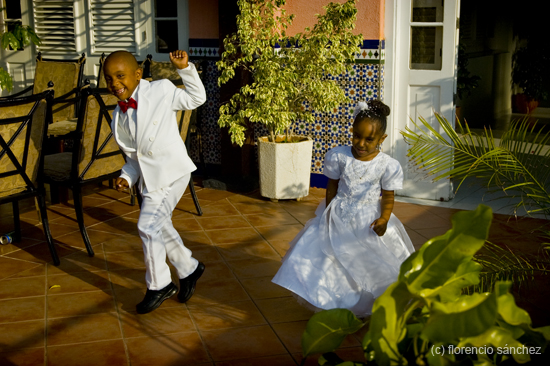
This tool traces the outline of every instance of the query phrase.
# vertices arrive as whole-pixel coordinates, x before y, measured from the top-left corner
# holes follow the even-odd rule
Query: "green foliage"
[[[344,72],[349,64],[354,62],[356,53],[360,51],[359,45],[362,39],[362,35],[353,35],[352,31],[355,27],[356,13],[355,0],[348,0],[345,4],[331,3],[325,7],[326,13],[318,16],[318,20],[314,27],[294,36],[289,36],[286,32],[295,15],[287,15],[284,9],[285,0],[238,0],[240,13],[237,17],[237,32],[224,39],[224,50],[221,60],[216,63],[221,73],[218,81],[219,85],[226,83],[242,70],[251,74],[252,82],[244,86],[225,104],[221,106],[219,122],[220,127],[229,127],[232,141],[240,145],[244,143],[246,127],[249,122],[265,124],[270,132],[271,140],[278,134],[285,131],[289,135],[294,122],[301,120],[310,122],[314,120],[312,110],[323,112],[330,111],[348,100],[335,81],[328,79],[327,75],[338,75]],[[308,103],[310,108],[304,108],[304,103]]]
[[[466,365],[497,364],[511,358],[520,363],[528,362],[531,356],[527,353],[504,354],[524,346],[539,347],[542,353],[550,340],[550,327],[532,328],[529,314],[516,305],[513,297],[509,292],[510,282],[497,282],[494,293],[462,294],[464,288],[478,283],[481,266],[473,261],[474,254],[483,247],[492,219],[492,211],[488,206],[480,205],[475,211],[456,213],[452,219],[452,229],[445,234],[428,241],[402,264],[398,278],[374,303],[369,329],[362,341],[367,364],[388,365],[405,365],[410,364],[427,365],[446,365],[457,364]],[[331,352],[338,348],[346,328],[351,334],[354,328],[359,326],[358,320],[348,310],[339,309],[322,312],[311,318],[307,325],[308,329],[326,329],[318,332],[304,334],[302,344],[304,356],[317,352],[329,352],[321,357],[325,365],[354,365],[350,362],[329,363],[325,360],[333,358]],[[465,347],[477,347],[477,354],[457,354],[456,350],[465,350]],[[484,350],[492,354],[482,354]],[[330,332],[336,334],[332,338]]]
[[[24,48],[32,43],[36,45],[40,45],[40,40],[34,31],[30,26],[25,26],[16,24],[13,30],[6,32],[1,35],[1,44],[3,49],[9,49],[16,50]]]
[[[514,52],[512,60],[512,83],[521,88],[523,92],[529,99],[539,101],[546,100],[548,96],[547,86],[550,81],[550,73],[547,66],[550,62],[550,47],[545,42],[541,43],[536,43],[532,41],[519,48]]]
[[[426,170],[436,180],[447,178],[456,178],[460,180],[459,188],[466,177],[476,177],[484,182],[490,191],[504,190],[509,197],[521,197],[520,201],[515,208],[523,207],[529,214],[540,213],[550,217],[550,150],[547,146],[550,142],[550,132],[544,133],[542,128],[536,133],[536,125],[530,125],[527,120],[513,122],[511,128],[503,134],[499,143],[495,140],[491,130],[487,130],[480,136],[469,130],[467,123],[464,127],[457,119],[455,128],[442,116],[434,114],[443,133],[440,133],[424,119],[420,117],[421,125],[415,124],[415,129],[407,128],[401,132],[409,147],[408,156],[415,165]]]
[[[459,43],[458,59],[457,72],[457,96],[461,99],[465,96],[469,96],[473,89],[477,88],[478,84],[481,79],[478,75],[472,75],[468,69],[469,59],[466,53],[466,47],[463,43]]]
[[[490,242],[486,242],[482,252],[478,252],[473,259],[483,267],[480,277],[480,282],[467,290],[469,292],[482,292],[493,291],[496,282],[501,281],[508,281],[519,284],[527,283],[535,279],[535,275],[540,274],[550,275],[550,266],[549,253],[542,252],[536,259],[529,258],[519,253],[515,253],[509,249],[501,247]]]
[[[5,89],[6,90],[11,91],[13,88],[13,84],[12,79],[8,72],[1,67],[0,68],[0,91]]]
[[[25,26],[18,24],[16,24],[13,30],[0,34],[0,41],[3,49],[19,50],[31,44],[40,45],[41,41],[34,31],[30,26]],[[12,79],[8,72],[1,67],[0,68],[0,91],[4,89],[10,91],[13,89]]]
[[[328,348],[333,344],[340,344],[347,335],[356,332],[365,325],[360,321],[351,313],[344,309],[333,309],[328,311],[315,314],[308,323],[302,338],[302,348],[305,354],[319,353]]]

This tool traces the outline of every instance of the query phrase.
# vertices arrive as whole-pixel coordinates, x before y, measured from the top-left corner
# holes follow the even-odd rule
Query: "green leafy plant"
[[[460,43],[459,47],[457,67],[457,96],[461,99],[465,96],[469,96],[473,89],[477,88],[478,85],[481,78],[477,75],[472,75],[468,69],[469,60],[466,51],[466,47],[464,43]]]
[[[469,293],[474,292],[488,292],[492,291],[498,281],[509,281],[520,286],[534,280],[536,275],[546,275],[550,274],[550,263],[549,254],[543,251],[537,258],[527,257],[519,253],[514,252],[508,248],[504,248],[488,241],[481,252],[476,253],[473,260],[482,265],[482,271],[480,274],[480,282],[467,290]]]
[[[533,328],[528,313],[516,305],[513,297],[509,292],[510,282],[497,282],[493,293],[464,294],[463,289],[479,283],[481,265],[473,261],[474,254],[481,249],[486,241],[492,218],[492,210],[481,204],[475,211],[456,213],[452,219],[452,229],[445,234],[428,241],[402,264],[398,278],[374,303],[368,331],[364,337],[362,344],[367,362],[345,362],[330,352],[338,348],[345,336],[356,331],[366,324],[345,309],[332,309],[315,314],[309,321],[302,339],[302,346],[304,357],[314,353],[325,353],[318,364],[344,366],[372,364],[379,365],[492,365],[511,359],[523,364],[531,359],[530,354],[543,353],[550,340],[550,327]]]
[[[0,34],[0,41],[3,49],[19,50],[31,44],[40,45],[41,41],[34,31],[30,26],[24,26],[17,23],[12,30],[4,32]],[[13,82],[11,77],[7,71],[0,67],[0,91],[4,89],[10,91],[13,89]]]
[[[459,181],[457,190],[461,188],[465,178],[472,177],[481,180],[490,192],[505,191],[507,197],[519,197],[518,203],[512,206],[512,213],[517,214],[518,209],[522,208],[529,214],[539,214],[550,217],[550,133],[529,124],[527,119],[513,122],[509,130],[504,133],[499,140],[494,137],[491,130],[487,129],[479,135],[471,131],[467,124],[463,125],[457,119],[455,128],[444,118],[436,113],[435,118],[444,133],[440,133],[424,119],[420,117],[420,124],[415,124],[415,129],[408,128],[401,132],[409,146],[408,155],[412,163],[426,171],[435,180],[453,178]],[[508,280],[520,284],[534,278],[535,274],[548,274],[550,267],[550,261],[547,254],[540,255],[536,258],[528,258],[504,248],[488,243],[485,251],[474,257],[483,267],[482,280],[479,286],[475,286],[474,291],[490,291],[497,280]],[[540,228],[542,237],[550,237],[548,228]]]
[[[550,47],[544,43],[527,42],[529,44],[518,47],[513,55],[512,62],[512,84],[519,87],[529,100],[535,100],[539,101],[546,100],[548,96],[547,86],[550,81],[550,73],[547,66],[550,61]]]
[[[285,0],[237,0],[240,12],[237,18],[237,32],[224,39],[224,51],[221,60],[216,63],[221,73],[218,82],[219,86],[226,83],[234,77],[237,70],[244,70],[251,74],[252,82],[244,86],[225,104],[220,107],[219,126],[229,128],[232,141],[242,146],[245,139],[245,133],[248,122],[265,124],[270,134],[270,141],[275,141],[275,135],[285,132],[289,142],[293,124],[299,120],[313,123],[314,117],[312,111],[329,112],[348,100],[343,91],[328,75],[341,75],[355,60],[355,56],[360,50],[359,45],[363,36],[353,34],[357,11],[354,0],[349,0],[343,4],[331,3],[325,7],[326,13],[318,16],[318,20],[314,27],[292,36],[287,35],[287,30],[295,15],[287,15],[284,9]]]
[[[412,163],[425,170],[436,181],[441,179],[454,178],[460,181],[458,190],[466,178],[475,177],[483,182],[491,193],[500,189],[510,197],[521,197],[520,201],[514,206],[514,214],[520,206],[529,214],[542,214],[550,217],[550,150],[547,146],[550,142],[550,133],[541,129],[537,132],[536,125],[530,125],[527,120],[513,122],[509,130],[504,133],[497,142],[490,129],[486,129],[483,134],[479,135],[471,131],[467,124],[463,125],[457,120],[455,128],[442,116],[435,114],[436,120],[444,133],[440,133],[424,119],[420,118],[421,124],[414,124],[416,129],[407,128],[401,132],[409,147],[408,155]]]

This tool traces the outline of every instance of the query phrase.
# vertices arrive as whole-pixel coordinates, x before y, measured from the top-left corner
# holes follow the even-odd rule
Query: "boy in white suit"
[[[136,307],[137,312],[141,314],[151,312],[160,306],[162,302],[175,294],[179,290],[171,279],[170,270],[166,262],[166,256],[176,269],[180,280],[179,301],[183,303],[191,298],[197,281],[204,271],[205,266],[192,257],[190,250],[185,247],[181,238],[171,223],[172,213],[183,194],[189,182],[191,172],[197,169],[189,157],[177,126],[176,111],[194,109],[203,104],[206,99],[205,89],[193,64],[189,62],[187,53],[180,50],[170,53],[170,59],[181,77],[186,88],[182,89],[176,88],[171,81],[165,80],[150,82],[142,79],[142,70],[138,65],[134,56],[127,51],[116,51],[108,56],[104,64],[104,73],[108,88],[120,101],[113,113],[112,130],[116,141],[127,157],[127,163],[123,166],[121,175],[116,181],[117,190],[122,190],[132,187],[139,179],[139,188],[143,199],[138,224],[139,235],[143,242],[147,289],[145,297]]]

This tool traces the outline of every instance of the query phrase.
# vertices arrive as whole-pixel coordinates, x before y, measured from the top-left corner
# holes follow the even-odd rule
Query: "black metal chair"
[[[68,134],[76,129],[76,111],[78,110],[79,92],[83,84],[83,75],[86,58],[84,52],[79,59],[73,60],[50,59],[42,57],[40,52],[36,59],[36,65],[35,76],[33,85],[18,93],[14,94],[8,98],[16,97],[24,95],[30,92],[37,94],[42,92],[50,87],[50,83],[53,82],[53,88],[55,92],[55,96],[50,105],[51,111],[48,129],[48,136],[62,136]]]
[[[43,149],[47,129],[48,105],[54,97],[52,89],[31,96],[16,98],[3,98],[0,102],[0,204],[11,202],[13,207],[14,225],[14,241],[18,243],[21,239],[21,230],[19,214],[19,201],[31,197],[35,197],[37,202],[45,236],[54,264],[59,265],[59,260],[50,231],[45,202],[45,192],[41,174],[44,162]]]
[[[177,111],[177,117],[178,125],[180,133],[182,139],[185,143],[187,150],[189,150],[190,140],[189,138],[190,134],[188,133],[193,120],[196,119],[197,109],[193,110]],[[191,173],[190,181],[188,186],[196,209],[199,216],[203,215],[194,187],[193,179]]]
[[[106,89],[83,88],[77,126],[75,133],[73,152],[64,152],[45,156],[44,170],[45,182],[51,185],[52,201],[56,201],[57,186],[65,186],[72,190],[75,210],[80,231],[89,255],[93,257],[94,253],[85,227],[82,200],[82,186],[112,179],[118,177],[125,161],[123,155],[115,141],[110,126],[112,118],[112,113],[117,104],[118,99]]]

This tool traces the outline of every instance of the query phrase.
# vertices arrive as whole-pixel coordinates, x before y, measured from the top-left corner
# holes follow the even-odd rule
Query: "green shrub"
[[[28,26],[24,26],[16,24],[13,30],[5,32],[0,34],[0,42],[3,49],[19,50],[32,43],[36,45],[39,45],[41,41],[32,28]],[[13,82],[11,77],[7,71],[0,67],[0,91],[5,90],[11,91],[13,88]]]
[[[452,217],[452,229],[445,234],[428,241],[402,264],[398,278],[375,302],[369,322],[369,329],[362,341],[367,363],[383,366],[416,364],[421,365],[493,365],[512,358],[520,364],[530,361],[530,353],[521,352],[526,347],[531,354],[542,353],[550,340],[550,327],[532,328],[529,313],[516,306],[513,296],[509,292],[510,282],[497,282],[493,293],[464,294],[463,289],[479,283],[481,265],[473,261],[474,254],[482,248],[487,238],[493,212],[489,206],[479,205],[475,211],[459,212]],[[302,339],[302,346],[304,357],[311,354],[331,352],[338,348],[344,338],[367,324],[356,318],[348,309],[332,309],[315,314],[309,321]],[[344,362],[331,353],[321,356],[320,364],[347,366],[365,364],[362,362]],[[478,352],[474,354],[466,354],[468,347],[475,347]],[[509,351],[520,351],[513,354],[505,354]]]

